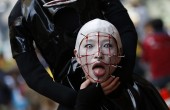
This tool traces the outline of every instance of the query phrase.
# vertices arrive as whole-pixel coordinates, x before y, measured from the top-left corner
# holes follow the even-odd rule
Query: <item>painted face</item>
[[[81,42],[79,46],[79,48],[77,52],[77,56],[76,56],[78,61],[81,65],[84,72],[87,78],[88,78],[93,82],[103,82],[110,77],[110,76],[115,70],[118,63],[118,54],[117,43],[115,39],[111,35],[104,33],[98,32],[94,32],[96,33],[91,33],[85,36]]]

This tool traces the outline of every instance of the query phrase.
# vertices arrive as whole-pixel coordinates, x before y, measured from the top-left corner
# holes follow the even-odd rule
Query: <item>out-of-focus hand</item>
[[[107,95],[111,93],[112,92],[117,89],[117,88],[120,84],[119,77],[110,77],[110,78],[105,81],[106,82],[101,83],[101,86],[105,95]]]

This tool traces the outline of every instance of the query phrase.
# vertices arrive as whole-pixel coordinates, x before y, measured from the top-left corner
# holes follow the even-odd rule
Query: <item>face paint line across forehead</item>
[[[100,37],[98,36],[103,37],[109,37],[107,36],[111,37],[111,35],[106,33],[98,32],[93,32],[91,33],[90,33],[86,35],[85,35],[82,33],[81,32],[81,36],[85,36],[81,39],[81,41],[79,41],[79,45],[81,45],[81,44],[84,39],[88,39],[92,37],[96,36]]]
[[[79,46],[80,48],[80,46],[84,40],[89,41],[90,41],[91,38],[95,36],[97,36],[99,41],[100,37],[108,37],[110,40],[111,35],[106,33],[96,32],[92,33],[86,35],[82,34],[81,35],[85,37],[80,41]]]

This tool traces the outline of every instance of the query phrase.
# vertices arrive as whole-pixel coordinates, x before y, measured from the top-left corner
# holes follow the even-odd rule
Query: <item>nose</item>
[[[94,57],[95,59],[99,60],[103,59],[103,55],[102,52],[99,51],[98,53],[97,51]]]

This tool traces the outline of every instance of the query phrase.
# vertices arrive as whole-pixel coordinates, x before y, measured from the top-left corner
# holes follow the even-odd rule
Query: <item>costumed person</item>
[[[16,4],[10,14],[9,18],[10,40],[12,53],[14,59],[15,59],[21,74],[30,88],[60,104],[58,110],[64,110],[71,107],[74,107],[76,99],[77,93],[75,90],[79,89],[80,84],[82,83],[81,76],[76,74],[78,70],[76,69],[77,63],[75,59],[70,59],[74,56],[73,52],[76,39],[78,31],[83,24],[92,19],[97,18],[101,18],[106,19],[116,26],[121,36],[122,43],[126,48],[123,50],[125,55],[124,62],[122,65],[125,68],[117,72],[120,79],[121,83],[131,81],[131,75],[135,62],[136,49],[137,37],[136,31],[132,22],[126,10],[119,0],[69,0],[65,1],[53,0],[18,0]],[[49,75],[43,66],[38,59],[34,48],[38,48],[42,56],[47,63],[53,75],[53,80]]]
[[[167,85],[170,81],[170,37],[167,32],[165,28],[165,26],[163,20],[159,18],[154,18],[156,19],[152,19],[145,24],[145,32],[146,36],[143,43],[142,44],[142,61],[149,66],[148,73],[151,73],[147,76],[151,76],[149,80],[157,87],[160,89],[166,87]]]
[[[94,19],[86,23],[80,30],[77,37],[74,53],[75,53],[76,59],[83,71],[83,73],[78,74],[85,74],[85,80],[82,84],[78,93],[77,102],[74,110],[169,110],[169,109],[157,90],[153,85],[135,74],[131,74],[133,77],[131,82],[123,83],[119,82],[119,77],[115,73],[116,69],[121,68],[120,61],[124,57],[123,55],[122,48],[128,48],[126,47],[122,47],[121,39],[118,31],[114,25],[109,22],[105,20],[98,19]],[[111,88],[105,86],[109,85]]]

